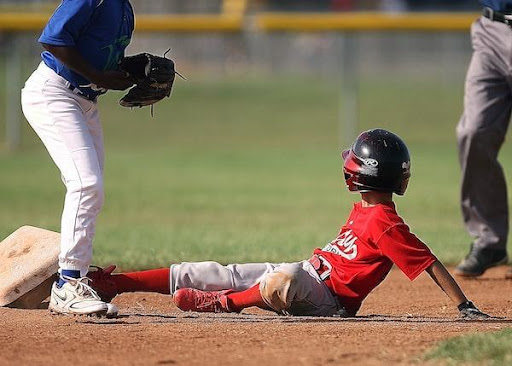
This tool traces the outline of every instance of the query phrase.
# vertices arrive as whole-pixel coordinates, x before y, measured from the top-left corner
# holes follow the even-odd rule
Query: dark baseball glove
[[[163,99],[170,96],[176,73],[174,62],[170,59],[166,58],[164,53],[163,57],[146,53],[142,53],[131,56],[125,57],[121,61],[119,65],[120,70],[124,71],[134,78],[136,83],[119,102],[121,106],[128,107],[136,107],[151,106]]]

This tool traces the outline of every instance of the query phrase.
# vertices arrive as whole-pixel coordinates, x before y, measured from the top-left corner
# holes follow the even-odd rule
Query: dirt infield
[[[414,363],[421,354],[439,340],[466,333],[493,331],[512,326],[512,281],[504,279],[505,267],[491,270],[478,280],[461,280],[460,284],[467,295],[484,311],[504,319],[485,321],[457,321],[457,312],[447,298],[424,273],[411,284],[402,273],[396,270],[366,300],[357,318],[348,319],[283,317],[252,308],[241,314],[202,314],[181,312],[174,307],[169,296],[142,293],[121,295],[113,301],[121,308],[121,318],[109,320],[85,317],[71,317],[51,315],[47,310],[24,310],[0,308],[0,365],[108,365],[339,365],[402,365]]]

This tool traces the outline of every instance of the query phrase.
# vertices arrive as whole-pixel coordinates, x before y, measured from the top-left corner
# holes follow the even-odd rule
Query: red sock
[[[263,309],[269,309],[269,308],[262,299],[259,288],[259,283],[244,291],[231,293],[226,296],[228,300],[228,305],[231,311],[239,312],[243,309],[248,307],[255,306],[259,307]]]
[[[162,268],[160,269],[155,269],[151,270],[127,273],[115,274],[111,275],[111,280],[116,284],[118,293],[143,291],[144,292],[156,292],[164,294],[170,294],[170,268]]]

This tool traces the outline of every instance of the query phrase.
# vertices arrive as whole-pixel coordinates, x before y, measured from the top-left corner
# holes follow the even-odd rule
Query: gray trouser
[[[320,278],[311,264],[307,260],[299,262],[275,264],[267,263],[230,264],[225,266],[213,261],[197,262],[186,262],[171,265],[171,294],[180,288],[193,288],[201,290],[214,291],[232,289],[236,291],[242,291],[250,288],[259,283],[261,297],[269,307],[282,314],[288,314],[300,316],[332,316],[342,309],[337,300],[332,294],[329,289]]]
[[[502,250],[506,249],[507,238],[509,227],[507,190],[504,172],[497,158],[508,128],[512,105],[512,29],[504,24],[481,17],[473,25],[471,30],[473,53],[466,77],[463,114],[457,126],[457,138],[460,164],[462,169],[461,196],[461,206],[465,225],[469,234],[475,238],[474,244],[476,251],[484,248]]]

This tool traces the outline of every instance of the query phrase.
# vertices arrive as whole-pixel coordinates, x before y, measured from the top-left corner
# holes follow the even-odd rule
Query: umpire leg
[[[473,41],[474,53],[467,73],[465,86],[464,111],[457,127],[457,138],[460,164],[462,169],[461,196],[461,206],[465,225],[469,233],[475,238],[470,254],[457,267],[457,274],[472,276],[479,276],[488,268],[507,261],[506,254],[507,235],[509,230],[507,188],[503,170],[498,160],[498,153],[504,141],[511,115],[511,90],[508,63],[496,56],[500,50],[486,37],[481,36],[489,30],[483,24],[476,23],[473,28]],[[507,26],[506,32],[511,33]],[[496,25],[490,24],[491,29]],[[495,52],[488,52],[492,48]]]

